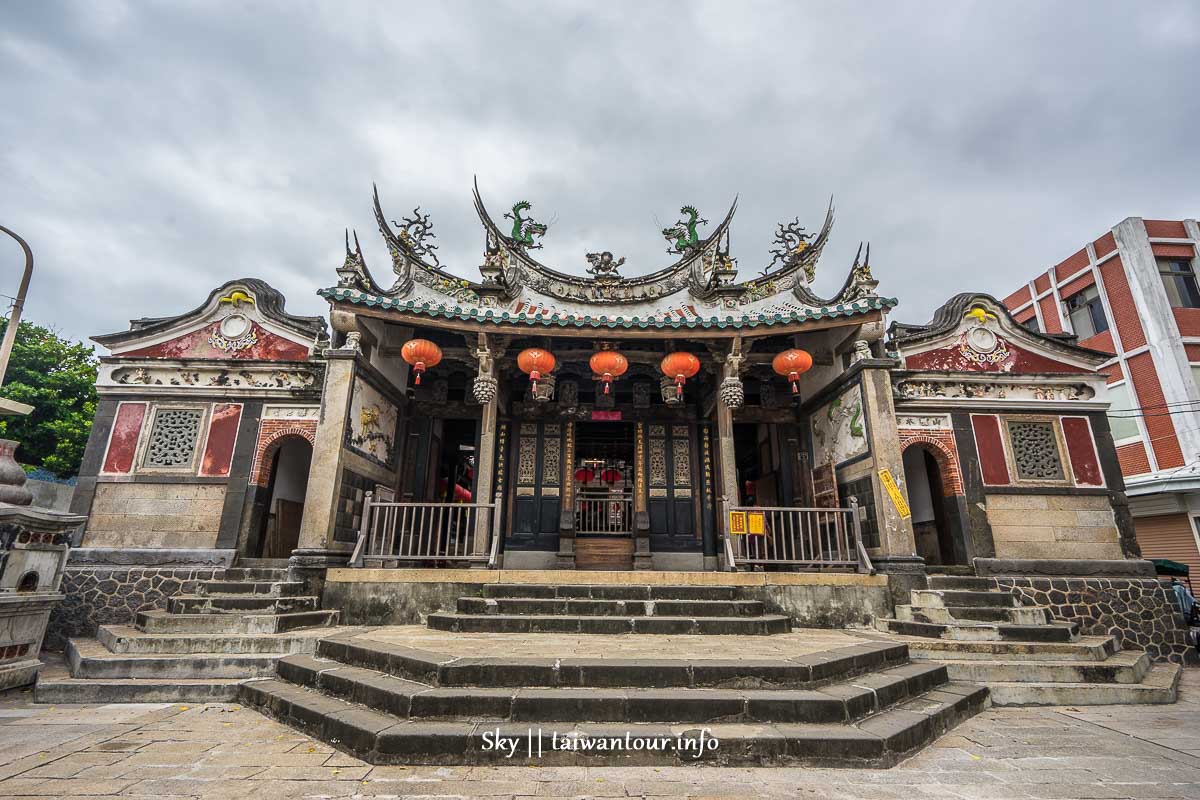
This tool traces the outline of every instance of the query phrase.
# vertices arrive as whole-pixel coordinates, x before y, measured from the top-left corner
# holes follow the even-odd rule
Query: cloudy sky
[[[654,270],[669,261],[659,231],[688,202],[715,221],[740,192],[732,243],[745,276],[764,267],[776,222],[796,216],[815,229],[832,193],[839,216],[817,276],[819,291],[840,286],[860,239],[869,239],[881,292],[900,297],[899,320],[922,321],[949,295],[969,288],[1004,294],[1126,217],[1195,218],[1200,207],[1200,5],[1189,2],[991,3],[499,2],[159,2],[0,0],[0,222],[26,235],[38,260],[26,316],[76,338],[124,329],[130,317],[176,313],[194,307],[214,285],[235,277],[260,276],[285,292],[292,312],[321,313],[315,289],[334,282],[345,226],[357,228],[374,272],[388,274],[387,254],[371,219],[371,183],[378,182],[388,216],[399,218],[417,204],[432,214],[445,266],[473,278],[483,242],[469,197],[474,174],[494,215],[521,198],[552,225],[541,260],[565,270],[583,271],[585,251],[603,248],[628,257],[625,274]],[[14,294],[21,253],[3,244],[0,272]]]

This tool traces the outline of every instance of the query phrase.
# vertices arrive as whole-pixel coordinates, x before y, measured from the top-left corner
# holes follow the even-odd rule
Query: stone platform
[[[648,592],[645,598],[609,596],[590,599],[668,599],[650,597],[652,589],[711,589],[710,596],[760,603],[756,616],[785,616],[798,626],[839,628],[869,625],[874,617],[890,615],[891,607],[887,576],[846,573],[805,573],[636,571],[416,569],[366,569],[330,568],[322,595],[321,608],[339,608],[342,624],[381,626],[424,623],[431,615],[470,611],[471,603],[460,606],[461,599],[504,596],[530,599],[547,599],[545,593],[534,595],[520,587],[610,587],[618,593],[622,587],[645,588]],[[779,631],[778,621],[758,626],[763,634]],[[641,627],[662,632],[662,623],[642,621]],[[559,590],[549,597],[584,599]],[[532,630],[530,622],[514,623],[514,629]],[[701,600],[702,591],[679,599]],[[697,607],[691,615],[702,617]],[[736,623],[730,627],[755,627]],[[710,628],[722,627],[716,623],[707,623]],[[450,619],[440,623],[451,628]]]
[[[941,665],[911,663],[903,644],[874,642],[844,632],[799,629],[773,635],[466,633],[401,625],[322,638],[314,655],[287,656],[279,661],[277,679],[247,681],[242,688],[242,702],[371,763],[422,764],[514,763],[502,750],[489,746],[489,736],[522,741],[521,763],[569,764],[890,766],[988,705],[986,689],[949,680]],[[720,742],[714,750],[693,754],[678,742],[704,739]],[[603,753],[564,744],[602,740],[622,742]],[[638,740],[672,744],[638,747]]]

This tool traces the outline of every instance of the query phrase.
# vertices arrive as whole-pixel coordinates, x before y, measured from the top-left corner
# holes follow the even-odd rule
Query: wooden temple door
[[[699,552],[702,548],[702,531],[696,510],[697,494],[694,488],[700,486],[699,466],[693,455],[696,451],[693,434],[694,426],[686,424],[656,424],[647,424],[647,475],[651,549],[656,552]]]
[[[565,425],[558,422],[518,422],[514,426],[512,469],[512,505],[511,524],[506,540],[506,550],[557,551],[559,523],[563,484],[563,438]]]

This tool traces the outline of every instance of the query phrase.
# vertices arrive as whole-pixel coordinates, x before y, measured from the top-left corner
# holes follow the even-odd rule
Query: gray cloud
[[[398,218],[419,204],[433,215],[445,265],[474,277],[483,239],[469,199],[475,173],[494,216],[517,199],[530,199],[540,219],[557,218],[541,256],[553,266],[582,272],[584,251],[603,247],[628,257],[627,274],[653,270],[668,260],[659,231],[685,202],[718,219],[736,192],[742,196],[732,239],[744,276],[763,267],[775,223],[796,216],[815,227],[830,194],[837,195],[838,221],[818,275],[819,290],[839,286],[860,239],[870,239],[880,289],[901,299],[898,318],[920,321],[953,292],[975,288],[1002,295],[1130,214],[1160,219],[1196,216],[1200,190],[1194,134],[1200,129],[1200,9],[1191,3],[657,3],[475,2],[401,3],[4,2],[0,32],[0,220],[28,237],[39,259],[27,316],[76,337],[122,329],[129,317],[183,311],[217,283],[237,276],[260,276],[283,290],[295,312],[321,313],[316,288],[334,283],[343,226],[357,227],[371,266],[386,274],[387,253],[372,226],[369,186],[377,180],[388,215]],[[6,245],[0,263],[17,264],[19,253]]]

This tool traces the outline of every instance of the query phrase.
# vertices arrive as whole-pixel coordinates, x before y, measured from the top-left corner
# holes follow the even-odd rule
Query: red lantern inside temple
[[[618,482],[622,479],[622,474],[618,469],[610,468],[603,471],[600,476],[602,481],[609,484],[614,484]]]
[[[433,342],[422,339],[411,339],[403,345],[401,354],[403,359],[411,366],[415,375],[414,385],[421,385],[421,377],[424,371],[437,365],[442,360],[442,352],[439,346]]]
[[[538,348],[529,348],[524,350],[518,355],[517,362],[519,368],[524,372],[529,375],[534,391],[536,391],[538,382],[542,376],[551,372],[556,364],[555,358],[549,351]]]
[[[790,349],[780,353],[773,359],[772,366],[776,373],[787,378],[791,384],[793,395],[798,394],[798,387],[797,383],[801,374],[808,371],[812,366],[812,357],[808,352],[798,349]]]
[[[683,387],[686,380],[695,376],[700,368],[700,361],[694,354],[681,351],[670,353],[662,359],[660,366],[661,371],[669,378],[674,379],[676,386],[676,397],[681,397],[683,393]]]
[[[589,364],[594,374],[598,375],[604,386],[604,394],[609,394],[612,381],[626,372],[628,368],[628,361],[622,354],[615,350],[601,350],[593,355],[589,360]]]
[[[577,483],[589,483],[595,478],[595,473],[590,468],[582,467],[575,471],[574,478]]]

